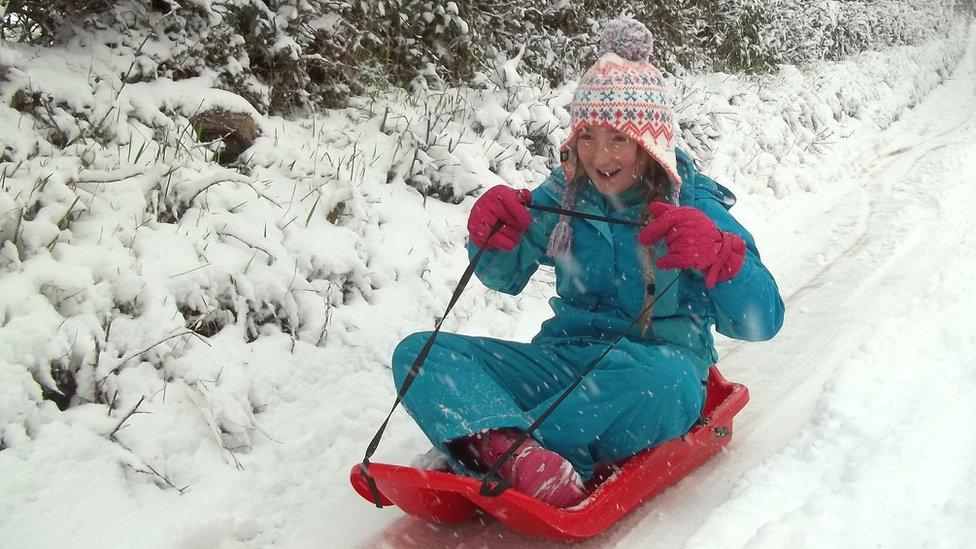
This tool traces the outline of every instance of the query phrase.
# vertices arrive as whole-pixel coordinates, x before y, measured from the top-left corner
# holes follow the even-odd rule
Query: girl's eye
[[[629,138],[623,135],[617,135],[613,137],[613,141],[619,143],[627,143],[631,142]]]
[[[590,134],[582,133],[584,134],[580,134],[578,139],[580,140],[587,141],[592,140],[592,136]]]

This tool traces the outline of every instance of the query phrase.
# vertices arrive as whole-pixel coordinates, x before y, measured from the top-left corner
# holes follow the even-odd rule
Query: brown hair
[[[648,202],[657,201],[671,202],[673,193],[673,185],[665,169],[651,156],[645,176],[645,182],[649,191]],[[648,154],[641,149],[641,153]],[[677,197],[673,197],[676,201]]]
[[[639,258],[641,262],[646,290],[645,298],[638,321],[642,336],[646,333],[650,326],[653,313],[653,302],[655,298],[656,288],[653,266],[656,258],[653,246],[639,246]],[[644,180],[648,188],[647,204],[655,201],[672,202],[677,202],[677,198],[674,194],[673,184],[665,171],[656,160],[651,157]],[[645,224],[650,221],[650,212],[645,208],[641,215],[640,221]]]

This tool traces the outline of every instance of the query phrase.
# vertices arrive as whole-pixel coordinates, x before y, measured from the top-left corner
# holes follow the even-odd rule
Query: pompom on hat
[[[609,22],[604,28],[598,50],[598,58],[609,53],[613,53],[624,59],[632,61],[648,61],[653,53],[653,36],[644,24],[632,18],[622,17]]]
[[[670,200],[677,201],[681,183],[676,164],[675,147],[675,128],[671,92],[665,84],[662,72],[649,62],[653,49],[653,36],[644,24],[632,18],[622,16],[606,24],[599,47],[599,59],[583,75],[570,105],[571,124],[569,137],[560,148],[560,159],[568,185],[562,204],[565,209],[573,209],[578,189],[576,145],[578,134],[584,126],[604,126],[623,133],[633,140],[663,169],[671,183],[668,195]],[[568,217],[562,216],[549,242],[548,255],[555,258],[567,253],[571,236]]]

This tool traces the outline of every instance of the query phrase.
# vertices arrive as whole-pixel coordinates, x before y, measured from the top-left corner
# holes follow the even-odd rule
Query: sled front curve
[[[731,441],[733,417],[748,403],[748,391],[744,385],[728,382],[714,365],[710,370],[704,419],[684,436],[638,454],[620,465],[621,470],[597,487],[587,500],[578,506],[565,509],[556,508],[510,489],[495,497],[480,496],[480,479],[443,472],[378,463],[369,465],[369,471],[383,497],[382,505],[397,505],[405,512],[422,519],[442,523],[454,523],[469,519],[480,509],[517,531],[534,536],[567,541],[583,540],[601,533],[639,505],[649,500],[694,470]],[[356,491],[368,501],[374,502],[359,464],[351,471],[351,482]]]

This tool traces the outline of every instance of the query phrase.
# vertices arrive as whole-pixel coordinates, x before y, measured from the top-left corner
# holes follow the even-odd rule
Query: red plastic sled
[[[748,403],[748,391],[744,385],[728,382],[714,366],[710,370],[704,417],[705,421],[695,426],[684,436],[638,454],[621,464],[618,472],[600,484],[584,503],[569,509],[556,508],[510,489],[495,497],[480,496],[480,479],[443,472],[378,463],[370,464],[369,471],[383,497],[382,505],[397,505],[405,512],[421,519],[441,523],[456,523],[471,518],[480,510],[493,516],[514,530],[533,536],[567,541],[582,540],[601,533],[633,509],[652,498],[691,472],[731,441],[733,417]],[[357,464],[351,471],[351,482],[356,491],[368,501],[373,502],[367,483]]]

